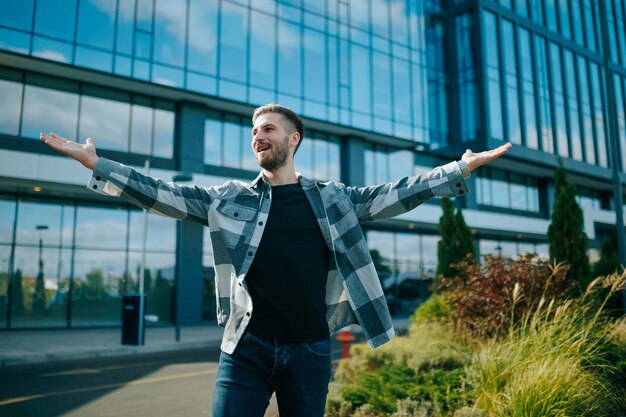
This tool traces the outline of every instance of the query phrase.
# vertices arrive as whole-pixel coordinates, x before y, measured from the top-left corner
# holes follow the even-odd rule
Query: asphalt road
[[[212,350],[198,350],[102,358],[0,368],[0,417],[74,417],[137,416],[162,417],[211,416],[211,402],[219,355],[219,349]],[[265,417],[278,416],[278,409],[273,397]],[[339,344],[335,341],[333,359],[338,359],[341,353]]]

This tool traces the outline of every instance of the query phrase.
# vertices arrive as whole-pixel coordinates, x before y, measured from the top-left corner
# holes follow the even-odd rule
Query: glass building
[[[599,247],[615,220],[611,167],[626,171],[626,3],[618,0],[73,0],[0,0],[0,307],[0,329],[120,325],[120,294],[137,290],[143,252],[143,213],[122,200],[96,195],[85,188],[90,173],[76,163],[53,152],[37,139],[41,130],[84,141],[92,136],[100,155],[144,170],[148,160],[150,174],[168,180],[192,176],[194,184],[210,186],[235,178],[249,181],[259,173],[250,148],[250,117],[255,106],[271,102],[285,104],[304,116],[306,136],[296,157],[296,168],[305,175],[359,186],[391,181],[459,158],[467,147],[479,152],[510,140],[516,145],[505,158],[474,174],[470,181],[471,194],[459,200],[481,254],[498,253],[507,256],[533,251],[547,256],[546,236],[553,196],[552,173],[561,157],[578,189],[592,248]],[[177,314],[181,325],[213,320],[215,313],[212,259],[207,229],[155,216],[148,216],[145,281],[149,312],[168,324]],[[436,268],[437,224],[442,211],[436,200],[398,218],[365,225],[367,238],[392,306],[401,307],[424,295]]]

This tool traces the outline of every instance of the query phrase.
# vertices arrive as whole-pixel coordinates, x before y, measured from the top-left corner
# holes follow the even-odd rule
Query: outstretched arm
[[[54,133],[48,135],[42,132],[40,135],[40,139],[44,141],[49,146],[54,149],[79,162],[87,168],[93,171],[99,159],[95,147],[93,144],[92,138],[87,138],[86,143],[82,144],[72,141],[63,138]]]
[[[449,197],[462,196],[468,192],[464,179],[469,173],[463,172],[460,163],[452,162],[417,176],[405,177],[393,183],[367,187],[347,187],[346,191],[360,222],[393,217],[407,212],[433,197]],[[501,156],[511,148],[512,144],[508,143],[494,149],[478,153],[475,153],[468,149],[461,157],[461,161],[467,165],[467,170],[471,172]]]
[[[97,156],[93,140],[89,137],[84,145],[70,140],[67,140],[53,133],[49,135],[43,133],[39,136],[50,147],[81,163],[87,168],[93,171],[88,187],[92,190],[109,196],[120,196],[132,203],[153,213],[182,220],[208,225],[208,208],[211,203],[211,197],[209,189],[192,185],[184,186],[154,178],[144,175],[130,167]]]

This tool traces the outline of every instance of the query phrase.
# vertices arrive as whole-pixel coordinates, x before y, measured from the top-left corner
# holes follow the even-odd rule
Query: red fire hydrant
[[[336,340],[343,343],[342,352],[342,359],[348,358],[349,356],[349,349],[350,343],[356,340],[356,338],[350,330],[344,330],[338,335]]]

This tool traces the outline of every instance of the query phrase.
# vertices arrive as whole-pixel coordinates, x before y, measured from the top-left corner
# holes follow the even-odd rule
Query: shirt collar
[[[262,186],[264,185],[259,183],[264,183],[269,186],[270,184],[269,183],[263,174],[263,171],[261,171],[256,178],[252,181],[250,185],[252,188]],[[296,172],[296,176],[301,184],[304,186],[309,186],[314,183],[314,180],[308,178],[303,176],[300,172]]]

